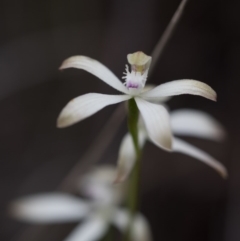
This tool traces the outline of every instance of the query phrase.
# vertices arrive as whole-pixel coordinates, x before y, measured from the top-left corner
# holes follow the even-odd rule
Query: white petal
[[[128,132],[124,137],[121,143],[119,152],[118,157],[118,161],[117,176],[115,181],[116,183],[124,181],[127,179],[134,165],[136,159],[136,155],[134,146],[132,138],[130,134]],[[143,131],[139,131],[138,135],[139,143],[140,148],[142,148],[145,143],[146,139],[146,136],[144,132]]]
[[[117,171],[116,166],[110,165],[104,165],[93,168],[93,170],[85,174],[81,179],[79,183],[79,187],[81,191],[81,193],[88,197],[92,200],[94,200],[99,203],[117,204],[119,203],[124,199],[125,195],[125,184],[113,185],[113,183],[116,177]]]
[[[204,83],[199,81],[186,79],[182,79],[184,80],[177,80],[169,82],[162,84],[151,90],[147,92],[142,93],[141,95],[144,99],[149,100],[156,101],[160,98],[168,96],[172,96],[176,95],[187,94],[198,95],[214,101],[216,101],[217,96],[216,93],[211,87]]]
[[[74,56],[65,60],[62,64],[60,68],[61,69],[72,68],[76,68],[85,70],[94,75],[112,87],[119,91],[124,93],[128,93],[127,89],[119,79],[105,66],[96,60],[90,58],[85,56]]]
[[[10,205],[10,209],[11,215],[18,219],[30,222],[43,223],[50,223],[75,221],[79,221],[79,220],[87,215],[89,211],[89,205],[83,201],[79,198],[70,195],[58,193],[53,194],[42,194],[25,197],[15,201]]]
[[[224,127],[223,129],[222,125],[209,115],[201,111],[192,110],[188,109],[183,109],[181,110],[173,111],[170,115],[172,130],[174,134],[181,135],[193,136],[203,138],[215,140],[220,140],[224,138],[225,134]]]
[[[107,229],[107,224],[104,220],[99,217],[93,217],[89,218],[81,224],[76,227],[70,234],[68,237],[63,240],[65,241],[94,241],[99,240],[102,238],[105,233]]]
[[[223,164],[222,164],[218,161],[212,157],[208,154],[194,146],[190,145],[190,144],[183,141],[177,138],[174,138],[173,141],[173,152],[178,152],[183,153],[190,156],[195,158],[199,160],[208,165],[217,171],[223,178],[227,178],[228,174],[226,169]]]
[[[92,167],[92,169],[87,172],[81,179],[80,186],[84,185],[82,183],[83,181],[85,186],[89,185],[93,183],[100,183],[104,185],[112,185],[113,180],[116,175],[116,169],[115,165],[106,164],[102,165],[99,165]]]
[[[140,111],[144,121],[148,134],[149,137],[153,143],[157,145],[166,150],[171,150],[172,146],[172,135],[170,125],[170,120],[168,112],[162,105],[151,103],[139,98],[135,98],[138,107]]]
[[[90,93],[77,97],[72,100],[64,107],[59,116],[57,122],[57,126],[60,128],[66,127],[74,124],[94,114],[103,108],[109,105],[114,104],[130,99],[131,97],[127,95],[107,95],[95,93]]]
[[[132,241],[150,241],[152,240],[150,226],[148,222],[145,218],[144,216],[139,213],[138,213],[134,219],[133,222],[132,230],[131,235]],[[115,216],[113,222],[116,227],[122,232],[125,233],[128,227],[130,219],[129,213],[124,209],[120,209],[116,211]]]

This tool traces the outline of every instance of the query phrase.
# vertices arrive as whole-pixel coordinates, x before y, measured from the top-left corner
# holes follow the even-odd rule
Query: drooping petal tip
[[[220,174],[220,176],[224,178],[225,180],[228,176],[228,173],[226,167],[221,163],[207,153],[192,145],[186,142],[175,137],[173,140],[173,152],[179,152],[187,155],[197,159],[198,160],[206,164],[211,167]]]
[[[83,57],[88,58],[84,56],[73,56],[71,57],[70,57],[64,60],[59,68],[59,70],[62,70],[68,68],[77,68],[78,66],[78,62],[81,61],[81,60]]]
[[[56,123],[57,128],[64,128],[68,126],[69,125],[64,124],[69,121],[59,118],[57,120],[57,125]]]
[[[219,170],[219,174],[223,177],[221,178],[227,179],[229,176],[228,172],[226,168],[223,168],[220,172]]]
[[[215,169],[220,176],[224,179],[226,180],[227,179],[229,175],[228,176],[228,172],[225,166],[223,165],[219,165],[219,167],[215,167]]]
[[[70,124],[72,119],[71,116],[63,116],[65,115],[61,113],[63,112],[61,112],[58,118],[57,119],[57,120],[56,124],[57,128],[64,128],[69,126],[72,124]]]
[[[213,92],[212,99],[210,99],[216,102],[217,102],[217,94],[212,88]]]
[[[73,67],[73,65],[72,67],[70,63],[73,62],[68,60],[70,60],[74,58],[75,57],[71,57],[67,59],[62,62],[59,68],[59,70],[62,70],[68,68]]]

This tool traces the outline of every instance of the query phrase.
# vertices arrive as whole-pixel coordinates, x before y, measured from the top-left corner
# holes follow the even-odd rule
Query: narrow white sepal
[[[188,155],[201,161],[211,167],[219,173],[223,178],[227,178],[228,177],[228,173],[226,169],[223,164],[222,164],[218,161],[205,152],[190,144],[186,142],[174,137],[173,140],[173,152],[179,152]]]
[[[226,134],[222,125],[209,115],[208,114],[201,111],[187,109],[183,109],[181,110],[173,111],[170,115],[172,130],[174,134],[190,136],[202,138],[218,141],[223,139],[226,135]]]
[[[94,75],[112,87],[119,91],[124,93],[128,93],[127,89],[123,84],[112,72],[112,71],[98,61],[94,59],[84,56],[74,56],[65,60],[60,67],[60,69],[73,68],[83,69],[84,70]]]
[[[115,183],[117,183],[125,181],[128,177],[133,167],[136,160],[136,154],[132,138],[130,134],[128,132],[124,137],[121,143],[119,152],[118,156],[117,167],[117,174],[116,178]],[[139,144],[140,148],[142,148],[145,143],[147,137],[146,136],[144,131],[139,130],[138,134]]]
[[[108,224],[100,217],[98,217],[94,216],[89,218],[81,224],[76,227],[64,240],[65,241],[96,241],[101,239],[106,232]]]
[[[152,240],[150,226],[148,222],[144,216],[139,213],[138,212],[133,220],[131,234],[131,240],[134,241],[150,241]],[[116,227],[122,232],[125,233],[127,229],[129,226],[130,216],[128,211],[124,209],[118,209],[115,213],[115,214],[113,222]]]
[[[144,121],[148,135],[152,142],[158,146],[166,150],[171,150],[172,148],[172,135],[171,131],[169,114],[165,107],[161,105],[148,102],[140,98],[136,97],[135,98],[136,102]]]
[[[13,202],[10,206],[10,214],[14,217],[18,219],[30,222],[39,223],[59,223],[66,222],[79,221],[88,214],[89,210],[89,205],[84,201],[79,198],[75,198],[74,196],[58,193],[53,194],[41,194],[29,196],[19,199]]]
[[[94,114],[103,108],[109,105],[115,104],[130,99],[131,97],[127,95],[110,95],[94,93],[90,93],[77,97],[72,100],[64,107],[59,116],[57,122],[57,127],[61,128],[69,126],[74,124]]]
[[[202,82],[195,80],[184,79],[182,80],[177,80],[169,82],[162,84],[147,92],[141,93],[141,97],[147,100],[157,101],[157,100],[167,96],[172,96],[184,94],[198,95],[214,101],[216,101],[217,95],[215,91],[208,85]]]

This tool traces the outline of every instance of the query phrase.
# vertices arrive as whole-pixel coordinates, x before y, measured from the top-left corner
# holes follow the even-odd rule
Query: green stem
[[[128,128],[133,140],[135,150],[136,154],[136,161],[130,178],[128,198],[127,203],[130,214],[130,220],[128,229],[124,238],[125,241],[129,241],[130,239],[130,232],[134,216],[138,210],[138,205],[139,195],[140,177],[141,161],[140,163],[141,155],[141,150],[139,146],[138,133],[138,122],[139,112],[136,103],[134,99],[130,99],[128,102]]]
[[[114,235],[113,231],[114,231],[112,226],[110,226],[106,234],[102,240],[103,241],[110,241],[114,240],[114,236],[113,233]]]

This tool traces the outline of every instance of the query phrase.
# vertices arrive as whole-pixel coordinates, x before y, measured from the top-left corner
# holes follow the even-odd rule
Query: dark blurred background
[[[87,120],[66,129],[57,129],[55,125],[57,116],[64,105],[75,96],[89,92],[117,93],[115,91],[88,73],[75,69],[71,69],[60,72],[58,68],[64,59],[73,55],[85,55],[99,60],[109,67],[117,76],[122,77],[127,54],[140,50],[150,54],[178,5],[180,0],[87,0],[46,0],[2,0],[0,10],[0,27],[1,31],[0,44],[0,158],[1,162],[0,175],[1,198],[0,239],[18,241],[19,236],[28,226],[7,217],[7,206],[9,201],[24,195],[54,190],[92,142],[116,107],[108,107]],[[208,152],[227,166],[231,177],[226,181],[221,179],[215,171],[198,161],[180,154],[170,154],[162,151],[150,144],[146,146],[143,164],[142,196],[141,209],[152,225],[154,240],[203,241],[240,241],[240,148],[239,109],[240,97],[239,88],[240,66],[240,0],[189,0],[183,17],[165,50],[149,82],[156,84],[183,78],[197,79],[207,83],[218,92],[218,102],[214,103],[203,98],[185,95],[173,98],[169,103],[170,109],[185,108],[195,108],[206,111],[219,120],[227,129],[228,137],[225,142],[219,143],[191,138],[186,139],[193,144]],[[116,162],[119,143],[126,130],[126,125],[123,125],[104,156],[100,158],[99,162]],[[64,225],[56,225],[48,234],[48,239],[44,237],[37,239],[55,241],[62,239],[61,235],[55,235]]]

